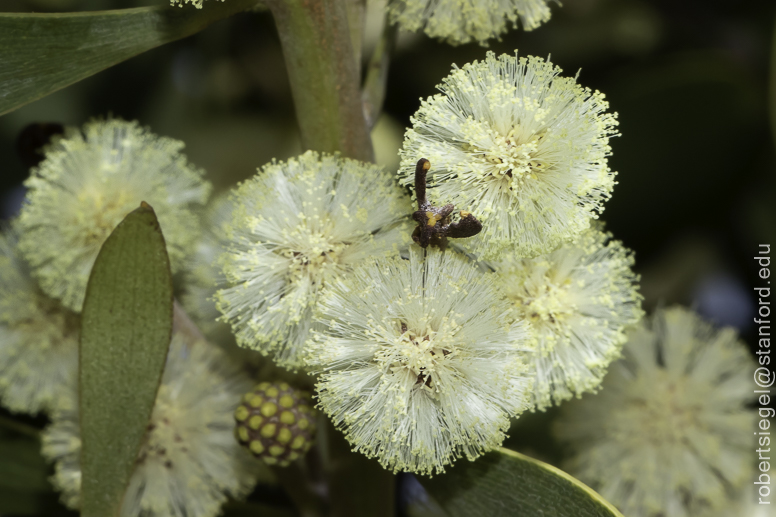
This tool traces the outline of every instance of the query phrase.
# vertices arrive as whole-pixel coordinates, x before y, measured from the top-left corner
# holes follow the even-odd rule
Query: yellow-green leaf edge
[[[506,448],[500,448],[472,462],[461,461],[446,472],[431,478],[419,477],[421,483],[436,502],[452,517],[464,517],[474,511],[489,517],[511,517],[515,515],[526,517],[549,515],[556,517],[624,517],[616,508],[588,486],[558,468]],[[492,481],[504,482],[505,474],[518,474],[534,469],[571,491],[572,497],[565,495],[561,501],[558,495],[548,492],[538,498],[520,485],[505,487],[495,486]],[[548,504],[560,504],[550,513],[546,513]],[[515,503],[525,505],[520,513],[516,513]],[[501,463],[505,461],[514,463]]]

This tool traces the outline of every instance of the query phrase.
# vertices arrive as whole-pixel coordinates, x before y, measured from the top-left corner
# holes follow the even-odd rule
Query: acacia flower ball
[[[461,44],[476,41],[484,45],[488,39],[497,38],[506,32],[510,23],[513,27],[517,27],[519,19],[525,31],[531,31],[550,19],[551,13],[547,0],[395,0],[389,3],[388,11],[393,23],[397,23],[405,30],[414,32],[422,28],[428,36],[445,40],[451,44]]]
[[[253,486],[262,467],[235,440],[233,414],[242,394],[250,388],[251,380],[227,354],[208,342],[187,343],[181,334],[174,334],[150,422],[127,489],[120,516],[170,517],[174,516],[209,517],[217,515],[228,496],[237,497],[247,494]],[[62,493],[61,498],[68,507],[77,508],[80,504],[81,478],[80,451],[81,447],[76,382],[71,382],[69,404],[54,414],[51,425],[44,430],[42,453],[50,461],[56,462],[53,483]]]
[[[259,174],[239,187],[232,198],[234,206],[228,251],[222,258],[223,272],[230,287],[219,290],[216,296],[218,308],[232,325],[238,344],[271,355],[280,366],[291,369],[302,367],[302,352],[307,340],[320,291],[331,282],[347,274],[352,265],[368,257],[394,252],[409,241],[410,231],[407,222],[411,209],[410,201],[391,176],[376,166],[334,156],[307,152],[299,157],[264,167]]]
[[[552,251],[587,228],[610,196],[615,174],[607,167],[607,157],[610,153],[609,138],[615,135],[616,117],[604,111],[609,107],[603,95],[578,85],[575,78],[560,77],[561,69],[537,57],[520,58],[488,52],[486,59],[456,68],[438,88],[443,92],[426,100],[412,119],[412,127],[406,132],[401,154],[400,183],[412,186],[416,161],[421,157],[430,160],[428,197],[436,205],[454,204],[456,209],[470,212],[483,222],[483,231],[475,237],[460,242],[463,247],[488,259],[497,258],[503,251],[522,256],[534,256]]]
[[[181,152],[184,143],[155,135],[135,122],[112,119],[89,121],[82,129],[68,128],[63,138],[56,138],[45,150],[46,158],[32,173],[25,185],[29,190],[19,218],[20,246],[43,290],[72,310],[81,311],[89,274],[102,244],[122,219],[144,201],[153,207],[161,225],[173,269],[180,269],[197,236],[199,225],[192,209],[206,202],[210,188],[202,179],[202,172],[189,165]]]
[[[317,386],[319,404],[358,452],[376,458],[386,469],[421,473],[444,472],[444,466],[465,455],[470,460],[502,444],[510,419],[529,407],[532,381],[527,365],[530,358],[528,327],[521,321],[509,323],[509,305],[498,297],[493,276],[485,274],[461,255],[429,248],[425,261],[423,252],[413,246],[407,260],[393,258],[372,260],[332,284],[320,303],[320,321],[328,326],[309,348],[308,362],[320,374]]]
[[[612,364],[599,393],[563,405],[561,418],[556,427],[557,436],[568,445],[574,454],[566,466],[569,472],[588,484],[627,515],[634,517],[688,517],[721,510],[729,503],[728,491],[744,487],[752,472],[753,431],[756,427],[756,414],[746,406],[752,399],[752,375],[756,366],[746,347],[731,328],[716,329],[687,308],[675,307],[656,312],[650,323],[632,332],[623,351],[624,359]]]
[[[642,318],[641,298],[637,290],[638,276],[632,272],[633,257],[621,243],[596,227],[583,232],[577,239],[548,254],[531,259],[521,259],[507,255],[503,260],[493,263],[501,290],[513,305],[514,318],[531,321],[538,343],[534,364],[536,375],[533,402],[541,410],[599,386],[610,363],[619,356],[628,329]]]
[[[78,366],[78,346],[80,326],[80,317],[41,292],[29,271],[17,248],[17,233],[10,228],[2,228],[0,235],[0,403],[12,411],[34,413],[56,407],[61,389]]]

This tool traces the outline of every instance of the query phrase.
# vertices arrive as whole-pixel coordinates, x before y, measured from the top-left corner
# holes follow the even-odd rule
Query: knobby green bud
[[[308,392],[297,390],[285,382],[277,383],[261,382],[251,391],[244,395],[242,404],[235,410],[236,428],[236,435],[239,442],[246,447],[258,458],[267,464],[285,467],[308,451],[312,444],[316,427],[311,397]]]

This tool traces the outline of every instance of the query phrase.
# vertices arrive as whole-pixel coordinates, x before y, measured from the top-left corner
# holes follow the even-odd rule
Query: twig
[[[395,46],[398,30],[397,25],[391,24],[385,17],[383,31],[370,59],[362,91],[362,103],[367,126],[370,131],[376,123],[383,106],[385,95],[390,59]]]

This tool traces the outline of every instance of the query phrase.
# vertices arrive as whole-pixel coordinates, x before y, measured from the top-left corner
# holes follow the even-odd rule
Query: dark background
[[[729,2],[702,0],[565,0],[562,7],[554,4],[552,20],[532,32],[514,30],[489,48],[497,53],[548,56],[570,76],[579,72],[579,83],[603,91],[619,116],[621,136],[612,141],[611,167],[618,172],[618,184],[602,216],[615,236],[635,251],[647,310],[675,303],[691,305],[708,318],[737,327],[754,350],[755,286],[761,285],[753,258],[760,244],[776,244],[776,194],[773,133],[769,123],[768,97],[771,101],[772,124],[776,123],[776,59],[773,52],[776,3],[769,1]],[[282,160],[300,152],[293,108],[281,51],[271,16],[266,12],[239,15],[215,24],[199,34],[145,53],[0,118],[0,217],[10,218],[23,198],[22,184],[28,173],[14,148],[18,133],[31,122],[53,122],[79,126],[91,117],[111,115],[140,121],[155,132],[186,141],[189,159],[206,170],[217,189],[226,189],[274,157]],[[391,66],[384,114],[373,134],[379,163],[395,170],[403,132],[422,97],[430,96],[452,66],[483,58],[487,49],[475,44],[454,47],[417,35],[402,34]],[[164,0],[3,0],[0,11],[74,11],[158,5]],[[377,39],[380,7],[375,1],[368,19],[365,60]],[[522,450],[518,429],[509,444]]]

